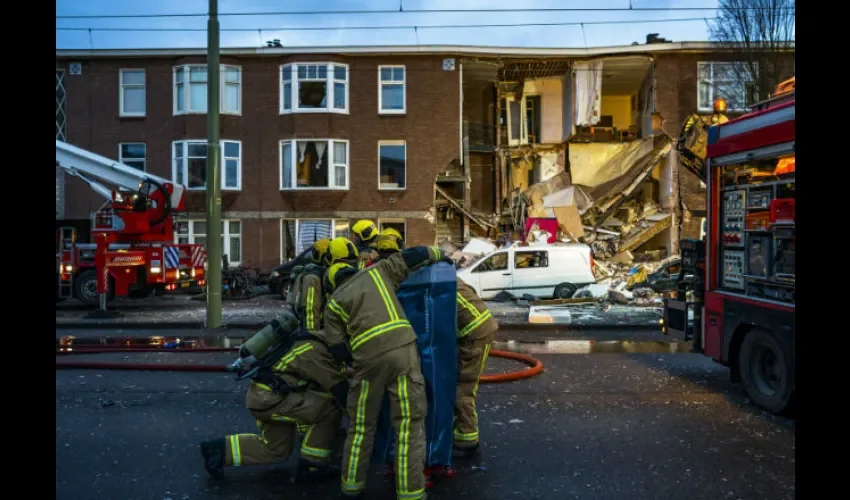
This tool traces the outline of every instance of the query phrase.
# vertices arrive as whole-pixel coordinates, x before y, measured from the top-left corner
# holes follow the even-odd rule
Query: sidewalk
[[[75,302],[56,304],[56,327],[72,329],[96,328],[169,329],[188,329],[205,328],[206,310],[204,302],[192,300],[185,296],[171,296],[140,300],[117,301],[108,309],[118,311],[123,315],[117,318],[101,319],[85,318],[90,311]],[[558,308],[554,311],[544,308],[529,323],[529,307],[507,302],[487,302],[488,307],[503,329],[547,329],[558,326],[608,328],[658,326],[661,315],[660,309],[614,305],[604,313],[599,305],[576,305]],[[223,304],[222,319],[223,326],[232,329],[260,329],[280,311],[283,302],[269,295],[245,301],[228,301]]]

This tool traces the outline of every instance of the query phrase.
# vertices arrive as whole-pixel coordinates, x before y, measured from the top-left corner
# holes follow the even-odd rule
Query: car
[[[288,284],[292,270],[295,266],[302,265],[308,265],[311,261],[311,252],[312,248],[309,247],[294,258],[282,263],[274,268],[271,273],[268,284],[271,293],[276,294],[283,294],[284,291]]]
[[[575,243],[557,243],[549,245],[513,246],[498,250],[481,258],[470,266],[457,272],[457,276],[472,287],[482,299],[489,300],[504,290],[517,298],[527,293],[537,298],[570,298],[578,288],[596,281],[592,271],[593,263],[592,251],[588,245]]]

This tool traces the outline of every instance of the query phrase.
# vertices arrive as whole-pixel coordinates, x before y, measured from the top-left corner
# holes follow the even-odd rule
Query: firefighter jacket
[[[321,328],[322,322],[322,311],[324,302],[324,298],[322,288],[322,282],[324,271],[323,267],[312,264],[309,264],[299,276],[296,309],[301,326],[308,332],[313,333]]]
[[[302,271],[294,278],[290,285],[289,292],[286,299],[286,304],[292,305],[293,309],[297,311],[297,306],[298,296],[300,289],[301,281],[305,273]]]
[[[396,290],[407,277],[411,267],[415,268],[418,264],[435,261],[426,250],[421,252],[420,263],[405,259],[404,253],[398,253],[378,262],[349,278],[333,291],[324,313],[324,330],[317,333],[337,356],[341,345],[347,349],[353,362],[359,364],[372,362],[382,354],[393,349],[416,342],[416,335],[405,314],[396,295]]]
[[[492,341],[492,337],[498,329],[498,324],[484,303],[477,295],[472,287],[458,278],[457,283],[457,339],[468,339],[469,341],[488,340]]]
[[[360,248],[358,258],[357,269],[361,270],[372,265],[380,257],[376,248],[377,242],[376,240]]]
[[[271,371],[293,390],[312,390],[328,394],[338,384],[345,381],[345,367],[335,359],[324,344],[317,340],[299,340],[293,344],[292,348],[276,362],[272,366]],[[254,382],[261,388],[267,390],[273,390],[271,386],[260,382]]]

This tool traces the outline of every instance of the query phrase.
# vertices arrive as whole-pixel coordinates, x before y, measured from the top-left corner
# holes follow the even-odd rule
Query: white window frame
[[[406,81],[407,73],[405,65],[378,65],[378,113],[382,115],[395,115],[406,114]],[[382,90],[385,85],[398,86],[402,86],[402,109],[398,110],[392,109],[384,109],[382,99]],[[399,81],[392,80],[386,81],[382,80],[381,71],[383,69],[394,69],[396,68],[400,68],[404,70],[403,80]]]
[[[715,89],[713,73],[713,67],[717,64],[724,64],[741,65],[747,63],[743,61],[698,61],[697,64],[697,107],[699,112],[713,112],[713,104],[715,99],[714,95]],[[702,67],[707,66],[711,69],[711,75],[709,85],[710,92],[709,105],[707,106],[701,106],[702,103],[699,102],[700,96],[700,86],[702,81],[700,77]],[[732,112],[746,112],[750,111],[750,108],[735,109],[730,107],[727,111]],[[747,98],[746,94],[747,90],[745,86],[744,91],[743,101],[746,105]],[[756,71],[758,71],[757,62],[756,65]]]
[[[242,156],[244,152],[241,140],[222,139],[220,142],[221,154],[221,187],[222,191],[241,191],[242,167]],[[188,166],[188,144],[208,144],[208,140],[196,139],[185,139],[183,140],[172,141],[171,148],[172,182],[177,183],[177,168],[175,164],[176,160],[174,153],[175,145],[179,143],[183,145],[182,150],[183,155],[181,165],[184,183],[183,185],[190,191],[201,191],[206,189],[206,185],[199,187],[189,187]],[[239,144],[239,151],[240,155],[237,159],[237,184],[235,187],[226,185],[226,179],[225,170],[226,166],[225,159],[225,143],[235,143]]]
[[[146,115],[147,104],[146,99],[146,70],[143,68],[119,68],[119,116],[124,117],[145,117]],[[124,110],[125,92],[124,92],[126,88],[140,88],[145,92],[144,101],[145,111],[139,112],[127,112]],[[143,82],[140,84],[130,84],[124,83],[124,74],[128,72],[141,72],[143,75]]]
[[[242,87],[243,77],[242,66],[238,65],[230,65],[220,64],[220,86],[219,90],[220,108],[220,114],[241,116],[242,106]],[[172,74],[173,116],[186,115],[205,115],[208,111],[208,97],[203,110],[191,110],[191,96],[190,73],[191,69],[203,68],[207,68],[207,64],[202,63],[200,64],[187,64],[174,66]],[[226,106],[226,87],[229,85],[239,85],[238,102],[238,110],[228,110]],[[226,78],[226,71],[229,69],[237,69],[239,76],[239,83],[227,83]],[[178,85],[182,85],[184,90],[184,110],[178,110]],[[178,81],[177,73],[181,68],[183,71],[183,77],[182,81]],[[208,95],[209,89],[209,72],[207,69],[207,80],[204,84],[206,85]]]
[[[378,218],[377,223],[379,232],[383,231],[385,223],[396,224],[403,223],[403,238],[406,243],[407,239],[407,227],[405,218]]]
[[[381,191],[405,191],[407,187],[409,179],[407,175],[407,149],[405,140],[378,140],[377,161],[377,175],[378,189]],[[382,187],[381,178],[381,155],[380,151],[382,146],[400,146],[398,145],[404,146],[404,187]]]
[[[350,141],[345,139],[319,138],[293,138],[279,141],[279,191],[310,191],[333,190],[348,190],[350,183]],[[297,173],[296,162],[298,151],[297,142],[327,142],[326,154],[328,159],[328,186],[324,187],[297,187]],[[344,164],[346,173],[344,186],[338,186],[334,185],[336,180],[335,171],[337,166],[344,165],[334,157],[334,142],[346,143],[346,156]],[[285,144],[291,144],[290,150],[292,170],[291,172],[290,187],[285,187],[284,180],[284,170],[283,153]]]
[[[221,219],[222,227],[221,235],[224,241],[222,249],[222,254],[228,254],[228,261],[231,266],[236,266],[240,265],[244,256],[244,236],[242,223],[242,219]],[[174,232],[174,242],[179,242],[179,237],[188,237],[188,244],[195,244],[195,240],[196,234],[194,228],[195,223],[199,222],[206,223],[205,219],[184,219],[176,222]],[[230,246],[231,238],[235,236],[239,238],[239,246],[240,260],[236,261],[231,259],[230,250]],[[239,222],[239,234],[230,234],[230,222]],[[179,223],[187,223],[189,230],[188,235],[179,233]],[[206,239],[209,233],[199,233]]]
[[[303,62],[283,64],[279,68],[279,114],[320,113],[349,114],[350,100],[350,88],[351,76],[349,64],[327,62]],[[298,75],[298,66],[322,66],[326,66],[326,76],[325,80],[327,97],[327,106],[323,108],[298,108],[300,81]],[[345,108],[334,108],[335,83],[343,83],[345,90]],[[284,109],[284,87],[287,82],[291,87],[289,109]],[[346,72],[346,80],[336,80],[334,66],[344,67]],[[291,79],[284,81],[284,68],[289,68]],[[304,81],[319,81],[315,79],[308,79]]]
[[[290,221],[295,221],[295,237],[297,241],[300,234],[300,223],[306,221],[331,221],[331,237],[333,240],[337,235],[337,224],[339,221],[343,221],[349,226],[349,236],[351,231],[351,219],[335,217],[324,218],[318,217],[320,218],[281,218],[279,222],[280,226],[279,227],[280,236],[279,243],[279,260],[284,263],[284,250],[285,246],[284,237],[285,232],[284,229],[285,225]],[[297,249],[297,244],[296,242],[295,248]],[[296,250],[296,258],[298,254]]]
[[[120,163],[124,164],[123,151],[123,145],[140,145],[144,146],[145,150],[145,157],[140,159],[136,158],[131,158],[127,160],[132,161],[143,161],[143,167],[142,172],[146,172],[147,160],[147,150],[145,142],[124,142],[118,144],[119,151],[118,158]]]

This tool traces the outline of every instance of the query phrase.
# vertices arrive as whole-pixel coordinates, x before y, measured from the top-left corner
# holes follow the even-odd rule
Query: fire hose
[[[205,365],[170,363],[139,363],[76,361],[56,360],[56,369],[88,369],[111,370],[150,371],[205,372],[215,372],[228,373],[228,367],[223,365]],[[235,352],[239,348],[203,348],[173,349],[130,347],[119,346],[108,348],[101,346],[89,347],[59,348],[56,356],[87,354],[120,353],[145,353],[149,352],[172,353],[214,353]],[[515,381],[533,377],[543,372],[543,365],[541,361],[526,355],[509,351],[491,350],[488,356],[518,361],[527,364],[528,368],[500,374],[484,375],[480,377],[480,383],[502,383]]]

